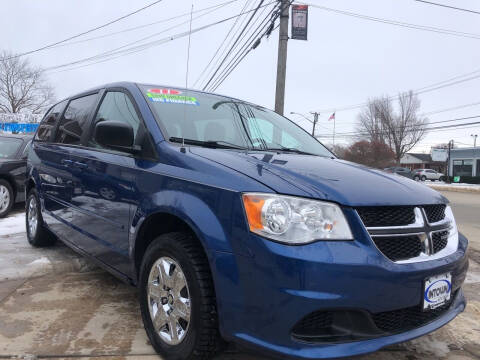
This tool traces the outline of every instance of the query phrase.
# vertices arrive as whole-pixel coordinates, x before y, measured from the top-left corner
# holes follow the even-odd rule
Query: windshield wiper
[[[245,150],[249,150],[247,149],[249,148],[238,145],[224,141],[219,140],[213,141],[206,141],[191,139],[176,137],[170,137],[169,140],[173,142],[180,143],[184,143],[190,145],[195,145],[213,148],[236,149]]]
[[[274,148],[266,148],[262,150],[271,151],[277,151],[293,153],[305,155],[319,156],[319,155],[307,152],[301,150],[296,148],[292,148],[286,147],[280,146],[282,147]]]

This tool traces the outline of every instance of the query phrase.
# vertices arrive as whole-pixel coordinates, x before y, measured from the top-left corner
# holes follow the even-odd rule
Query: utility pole
[[[476,143],[478,135],[477,134],[473,134],[470,136],[474,138],[474,148],[476,148]]]
[[[285,86],[286,78],[287,54],[288,36],[289,18],[290,0],[279,0],[281,13],[280,17],[279,40],[278,50],[277,71],[276,93],[275,102],[275,112],[281,115],[285,114],[284,113]]]
[[[318,121],[320,113],[316,112],[311,112],[312,115],[314,115],[313,127],[312,132],[312,136],[315,137],[315,133],[316,125]]]
[[[453,147],[454,143],[453,139],[452,141],[451,139],[448,144],[448,152],[447,169],[447,183],[451,183],[450,169],[451,155],[451,148]],[[453,171],[453,166],[452,169]]]

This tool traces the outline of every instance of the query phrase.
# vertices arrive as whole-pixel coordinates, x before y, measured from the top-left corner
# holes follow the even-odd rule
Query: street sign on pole
[[[308,5],[292,5],[292,33],[291,35],[292,39],[301,40],[307,40],[308,28]]]

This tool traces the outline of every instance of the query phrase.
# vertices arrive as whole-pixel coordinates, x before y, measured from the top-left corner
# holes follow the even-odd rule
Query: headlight
[[[339,206],[333,203],[280,195],[253,193],[247,193],[242,196],[250,231],[265,237],[287,244],[303,244],[318,240],[352,240],[353,236],[343,213]]]
[[[448,204],[445,210],[445,218],[449,220],[450,224],[449,238],[455,238],[457,242],[458,240],[458,229],[456,223],[451,207]]]

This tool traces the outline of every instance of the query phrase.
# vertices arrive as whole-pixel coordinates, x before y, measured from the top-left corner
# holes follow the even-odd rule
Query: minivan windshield
[[[268,109],[238,100],[202,92],[149,85],[142,85],[141,90],[154,111],[158,122],[170,141],[202,146],[224,148],[257,150],[261,151],[266,150],[288,152],[299,154],[309,154],[327,157],[333,157],[332,153],[314,138],[301,128],[289,120]]]
[[[17,153],[19,149],[22,144],[22,140],[13,138],[5,137],[0,136],[0,159],[4,159],[13,158]]]

